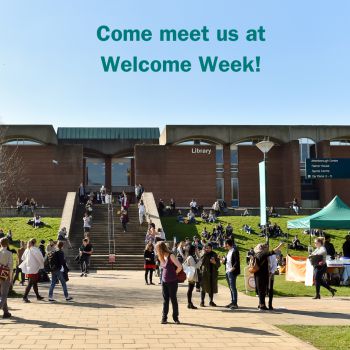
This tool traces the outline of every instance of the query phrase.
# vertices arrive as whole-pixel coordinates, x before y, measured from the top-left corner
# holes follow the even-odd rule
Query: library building
[[[228,207],[253,208],[259,206],[259,163],[265,158],[257,144],[268,139],[272,147],[266,155],[267,205],[281,208],[288,207],[295,197],[303,208],[318,208],[327,204],[336,194],[350,206],[350,180],[346,178],[320,179],[307,176],[306,171],[307,159],[350,158],[350,126],[272,125],[166,125],[161,132],[157,127],[137,128],[122,127],[118,128],[59,127],[56,131],[52,125],[1,125],[1,148],[15,153],[21,167],[16,183],[11,190],[11,199],[15,203],[17,198],[34,197],[40,206],[63,206],[67,192],[76,191],[82,182],[88,191],[98,191],[103,184],[113,195],[124,191],[133,197],[136,184],[141,184],[147,192],[153,192],[156,201],[162,198],[166,204],[173,198],[178,206],[188,206],[193,197],[199,205],[210,206],[217,200],[225,201]]]

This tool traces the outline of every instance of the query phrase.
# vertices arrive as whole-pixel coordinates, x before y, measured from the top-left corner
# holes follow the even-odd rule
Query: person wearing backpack
[[[259,304],[258,309],[261,311],[268,310],[265,303],[265,299],[266,293],[268,289],[269,277],[269,264],[268,260],[269,256],[273,255],[283,246],[283,242],[276,248],[269,252],[269,248],[268,244],[264,244],[260,243],[254,249],[255,254],[251,261],[249,268],[250,272],[254,272],[256,287],[258,293],[259,299]]]
[[[238,296],[236,284],[237,277],[240,273],[240,261],[239,252],[237,247],[234,243],[232,239],[227,239],[225,242],[225,248],[228,252],[226,256],[222,262],[225,266],[226,274],[226,278],[231,294],[231,303],[225,307],[232,309],[238,309]]]
[[[73,298],[69,296],[67,287],[66,282],[64,277],[64,273],[67,268],[63,250],[64,242],[59,241],[57,245],[57,250],[48,254],[48,260],[50,269],[52,274],[51,283],[49,291],[49,296],[48,300],[51,302],[56,302],[53,298],[53,292],[57,282],[60,281],[64,294],[66,301],[71,301]]]

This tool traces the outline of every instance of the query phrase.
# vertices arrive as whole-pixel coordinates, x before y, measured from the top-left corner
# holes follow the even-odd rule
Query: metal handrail
[[[112,255],[116,256],[115,255],[115,237],[114,218],[114,212],[113,205],[112,203],[108,203],[108,238],[109,252],[109,256]]]

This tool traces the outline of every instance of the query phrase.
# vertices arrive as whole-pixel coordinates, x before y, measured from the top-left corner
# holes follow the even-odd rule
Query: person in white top
[[[28,284],[25,290],[23,297],[23,302],[29,303],[28,295],[32,287],[35,293],[38,300],[42,300],[44,299],[39,293],[38,288],[39,270],[44,269],[44,259],[42,254],[39,249],[35,247],[36,239],[32,239],[28,241],[27,248],[24,252],[22,256],[22,262],[19,266],[23,273],[27,274],[28,280]]]
[[[193,200],[190,202],[190,209],[192,209],[195,214],[197,211],[197,203],[195,199],[191,199]]]
[[[144,221],[144,219],[146,212],[145,206],[143,200],[140,200],[140,201],[138,205],[139,213],[139,221],[140,225],[142,225]]]
[[[89,233],[91,228],[91,219],[88,213],[85,213],[83,219],[83,223],[84,233]]]
[[[327,252],[324,246],[324,237],[319,237],[314,240],[316,249],[312,253],[310,257],[314,267],[314,275],[316,291],[316,296],[312,299],[320,299],[320,287],[322,286],[331,292],[332,296],[335,296],[336,289],[331,288],[327,282],[322,278],[327,271],[327,266],[326,262]],[[316,257],[317,255],[318,259],[312,259],[312,257]]]
[[[273,310],[272,302],[273,300],[273,294],[274,280],[274,276],[278,266],[277,259],[276,255],[274,254],[275,255],[270,255],[268,258],[269,273],[268,290],[269,302],[268,306],[269,310]]]

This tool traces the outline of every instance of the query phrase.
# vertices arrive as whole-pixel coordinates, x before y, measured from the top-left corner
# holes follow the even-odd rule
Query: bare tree
[[[0,126],[0,208],[8,206],[12,203],[21,191],[21,189],[23,182],[23,168],[21,159],[19,155],[18,148],[17,144],[12,145],[8,145],[4,144],[6,141],[6,126]]]

